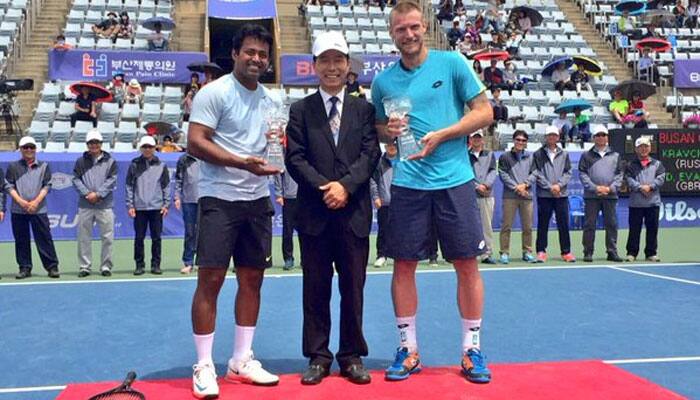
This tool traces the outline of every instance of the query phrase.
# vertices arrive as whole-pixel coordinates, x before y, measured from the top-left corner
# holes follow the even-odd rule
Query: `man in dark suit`
[[[364,369],[361,358],[369,353],[362,332],[363,293],[369,250],[369,236],[372,214],[369,190],[369,180],[378,162],[380,154],[374,122],[375,112],[370,104],[347,94],[344,86],[349,67],[348,47],[341,33],[327,32],[319,35],[313,46],[314,66],[320,81],[319,91],[292,105],[287,130],[286,168],[298,185],[297,202],[298,209],[297,220],[303,269],[303,354],[311,360],[302,378],[302,384],[318,384],[329,372],[334,357],[328,348],[331,322],[330,310],[333,270],[334,264],[338,275],[341,298],[340,329],[340,344],[336,357],[341,369],[341,374],[354,383],[363,384],[370,382],[370,374]]]

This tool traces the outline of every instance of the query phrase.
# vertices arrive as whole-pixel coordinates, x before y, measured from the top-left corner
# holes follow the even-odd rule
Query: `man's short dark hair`
[[[240,51],[245,38],[253,38],[268,44],[270,53],[272,52],[273,44],[273,38],[269,31],[263,26],[256,24],[245,24],[237,32],[232,41],[233,50],[237,55]]]
[[[517,130],[513,133],[513,140],[514,142],[516,138],[521,137],[525,138],[526,140],[530,138],[529,137],[527,133],[523,130],[519,130],[521,129]]]
[[[58,34],[56,38],[56,40],[64,40],[67,38],[62,34]]]

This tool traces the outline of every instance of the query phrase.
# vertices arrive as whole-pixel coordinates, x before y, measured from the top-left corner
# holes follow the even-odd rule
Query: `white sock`
[[[400,347],[406,347],[409,352],[417,351],[418,347],[417,345],[416,328],[416,315],[409,317],[397,317],[396,321],[400,336]]]
[[[212,351],[214,339],[214,332],[203,335],[193,334],[194,341],[196,349],[198,364],[201,365],[207,364],[214,365],[212,357]]]
[[[252,350],[252,346],[254,335],[255,330],[256,326],[240,326],[236,324],[235,327],[235,335],[233,355],[232,357],[234,361],[239,361],[247,359],[249,354]]]
[[[462,319],[463,346],[463,351],[466,352],[470,349],[474,348],[479,349],[480,347],[480,330],[482,319],[471,320],[469,319]]]

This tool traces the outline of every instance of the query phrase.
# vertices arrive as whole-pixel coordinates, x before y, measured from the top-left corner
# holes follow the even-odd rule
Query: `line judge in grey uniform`
[[[198,160],[185,152],[178,160],[176,168],[174,202],[176,209],[181,210],[185,229],[184,245],[182,257],[183,266],[180,271],[182,274],[188,274],[193,270],[198,224],[198,196],[199,164]]]

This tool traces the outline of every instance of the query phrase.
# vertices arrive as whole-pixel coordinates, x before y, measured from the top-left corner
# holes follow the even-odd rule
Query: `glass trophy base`
[[[283,172],[285,169],[284,148],[278,144],[276,145],[269,145],[268,151],[267,151],[265,159],[267,163],[267,167],[274,168],[279,170]]]
[[[401,135],[397,139],[397,144],[399,159],[402,161],[406,161],[410,155],[420,153],[421,149],[419,145],[414,136],[410,133]]]

